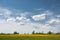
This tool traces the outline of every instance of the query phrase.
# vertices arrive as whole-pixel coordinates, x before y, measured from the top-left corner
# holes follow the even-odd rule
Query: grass
[[[0,40],[60,40],[60,35],[26,35],[20,34],[22,35],[0,35]]]

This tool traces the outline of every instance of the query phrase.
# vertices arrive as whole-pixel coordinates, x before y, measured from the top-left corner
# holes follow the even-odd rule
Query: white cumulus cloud
[[[32,19],[36,20],[34,21],[44,20],[45,19],[45,15],[47,14],[40,14],[32,16]]]

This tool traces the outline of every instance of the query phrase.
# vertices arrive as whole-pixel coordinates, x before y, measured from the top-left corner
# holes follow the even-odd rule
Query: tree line
[[[32,34],[60,34],[60,32],[54,33],[50,31],[46,32],[48,33],[38,32],[32,31]]]
[[[60,32],[56,33],[54,33],[50,31],[46,33],[40,32],[31,31],[33,32],[30,34],[60,34]],[[19,32],[16,32],[16,31],[12,33],[0,33],[0,35],[6,35],[15,34],[19,34]],[[24,34],[26,34],[25,32]],[[29,33],[28,32],[28,34],[29,34]]]

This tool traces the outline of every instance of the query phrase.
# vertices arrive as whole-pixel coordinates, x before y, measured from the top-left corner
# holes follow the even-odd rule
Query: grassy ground
[[[60,35],[0,35],[0,40],[60,40]]]

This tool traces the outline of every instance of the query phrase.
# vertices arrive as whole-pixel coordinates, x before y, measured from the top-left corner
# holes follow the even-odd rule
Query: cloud
[[[24,23],[23,25],[17,22],[12,19],[12,20],[7,21],[5,20],[0,20],[0,32],[9,33],[14,33],[12,32],[16,31],[20,33],[30,33],[34,30],[37,32],[42,32],[43,31],[45,33],[49,31],[55,32],[59,32],[59,28],[58,30],[59,27],[53,27],[49,25],[43,24],[38,23],[30,21],[30,23],[28,20],[28,24],[25,20],[25,24],[24,21],[21,23]],[[7,18],[7,20],[8,20],[8,19]]]
[[[10,32],[14,31],[12,32],[16,31],[20,33],[30,33],[34,30],[37,32],[42,32],[43,31],[45,33],[49,31],[56,32],[58,32],[58,28],[57,27],[53,27],[49,25],[43,24],[38,23],[30,21],[32,22],[29,22],[29,20],[27,24],[27,22],[24,23],[23,21],[24,25],[21,24],[16,22],[16,21],[11,20],[7,22],[8,24],[4,24],[5,27],[7,26],[5,25],[8,25],[7,28],[4,29],[7,30],[5,29],[10,30]],[[8,28],[10,27],[10,29],[6,29]],[[2,25],[2,27],[3,27],[3,26]],[[7,31],[6,30],[6,32],[7,32]]]
[[[47,21],[47,25],[51,25],[49,26],[53,27],[52,29],[53,33],[55,29],[55,32],[60,32],[60,28],[59,30],[60,26],[60,19],[54,18],[52,19],[51,19]]]
[[[17,20],[24,20],[28,18],[25,17],[16,17]]]
[[[31,20],[25,17],[21,16],[22,17],[16,17],[16,20],[21,24],[29,23]]]
[[[34,29],[36,32],[42,32],[42,31],[46,33],[46,32],[48,32],[48,31],[52,31],[52,32],[60,32],[60,29],[59,28],[60,28],[60,19],[58,19],[54,17],[52,15],[53,15],[53,12],[50,11],[48,10],[44,11],[43,13],[40,13],[40,14],[34,15],[32,17],[33,20],[35,21],[34,23],[31,19],[31,18],[28,17],[29,12],[15,12],[14,10],[13,11],[8,9],[5,9],[5,8],[0,8],[1,11],[0,11],[0,16],[9,17],[7,19],[0,19],[0,32],[4,32],[4,33],[13,33],[15,31],[19,32],[19,33],[31,33]],[[50,19],[48,18],[48,19],[44,25],[43,23],[40,22],[36,22],[36,21],[40,21],[40,20],[46,20],[46,17],[52,16],[53,18],[50,17]],[[16,16],[14,15],[14,12],[20,16]],[[14,16],[9,16],[13,14]],[[51,26],[50,24],[52,24]],[[31,17],[31,14],[30,17]],[[53,25],[55,25],[53,26]],[[55,26],[55,27],[54,26]]]
[[[28,17],[27,16],[29,12],[22,12],[21,11],[20,16],[24,17]]]
[[[30,33],[34,30],[37,30],[33,28],[35,27],[32,27],[36,25],[37,27],[38,25],[34,23],[35,24],[31,23],[28,24],[26,23],[23,25],[21,25],[21,24],[16,22],[12,20],[11,20],[7,22],[4,20],[0,20],[5,22],[1,22],[0,27],[1,32],[0,30],[0,32],[10,33],[16,31],[20,33]]]
[[[10,20],[15,21],[17,20],[14,18],[8,18],[7,21],[12,21]]]
[[[49,10],[46,10],[42,13],[48,15],[53,15],[55,13]]]
[[[51,24],[52,23],[60,23],[60,19],[53,19],[55,18],[52,19],[47,22]]]
[[[11,9],[0,7],[0,14],[1,18],[9,18],[17,16],[21,16],[24,17],[28,15],[28,12],[23,12],[19,10],[13,9]]]
[[[20,33],[30,33],[34,30],[37,32],[44,32],[45,33],[49,31],[55,32],[59,32],[59,28],[58,30],[59,27],[54,27],[46,24],[42,24],[34,22],[33,22],[27,18],[25,16],[25,19],[23,18],[19,20],[20,22],[19,23],[15,21],[18,19],[10,18],[6,20],[8,21],[4,20],[1,20],[0,18],[1,23],[0,21],[1,25],[0,23],[1,28],[0,26],[1,30],[0,28],[1,31],[0,32],[11,33],[15,31],[19,32]],[[21,18],[20,16],[19,18]]]
[[[8,9],[4,8],[0,8],[0,14],[5,16],[9,16],[12,12]]]
[[[58,18],[60,18],[60,15],[57,15]]]
[[[49,10],[46,10],[41,13],[36,15],[31,16],[33,17],[31,18],[34,19],[36,21],[45,20],[46,18],[46,16],[50,16],[51,17],[54,13],[53,12]]]
[[[6,20],[0,19],[0,32],[7,33],[11,33],[15,30],[13,26],[9,24],[8,23]]]
[[[43,11],[47,10],[43,8],[39,8],[34,10],[41,11],[42,10]]]
[[[14,14],[11,12],[13,11],[7,8],[0,7],[0,19],[6,19],[11,17],[11,14]]]
[[[45,19],[45,15],[47,14],[38,14],[40,15],[36,15],[32,16],[32,19],[36,20],[34,21],[44,20]]]

